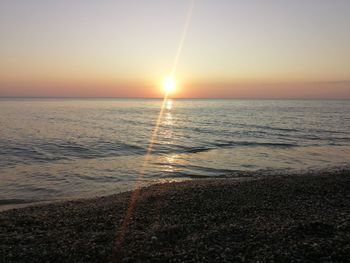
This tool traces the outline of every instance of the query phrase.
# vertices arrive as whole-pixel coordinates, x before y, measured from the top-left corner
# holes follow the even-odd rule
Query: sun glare
[[[176,83],[175,79],[171,76],[166,76],[168,77],[164,78],[162,85],[163,89],[165,92],[166,93],[170,93],[174,91],[176,87]]]

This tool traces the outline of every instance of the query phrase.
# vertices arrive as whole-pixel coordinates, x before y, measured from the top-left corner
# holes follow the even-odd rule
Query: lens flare
[[[163,102],[161,106],[160,110],[147,150],[144,161],[141,167],[139,177],[143,177],[147,169],[151,156],[154,144],[156,140],[158,131],[163,114],[164,109],[170,111],[172,107],[172,102],[168,100],[168,95],[175,90],[176,86],[176,81],[173,76],[176,74],[176,70],[179,58],[187,33],[192,15],[195,0],[191,0],[191,3],[188,11],[185,25],[178,49],[175,58],[172,70],[170,75],[164,78],[162,85],[164,92],[165,92]],[[136,185],[135,190],[132,192],[129,204],[126,211],[124,218],[123,218],[121,227],[118,230],[114,241],[114,245],[112,257],[112,262],[118,262],[119,257],[121,256],[120,252],[123,246],[123,244],[129,225],[131,222],[133,213],[138,199],[141,191],[139,185]]]

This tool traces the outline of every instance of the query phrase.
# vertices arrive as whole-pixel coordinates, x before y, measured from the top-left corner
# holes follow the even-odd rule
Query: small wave
[[[227,147],[246,146],[257,147],[261,146],[268,147],[273,147],[284,148],[297,147],[298,145],[299,144],[287,143],[280,143],[262,142],[256,142],[242,141],[240,142],[224,142],[214,143],[215,146],[220,147]]]
[[[243,128],[255,128],[265,130],[283,131],[284,132],[297,132],[301,130],[291,128],[275,127],[264,125],[257,125],[249,124],[237,123],[232,125]]]
[[[255,178],[273,176],[289,176],[293,175],[297,176],[309,174],[317,175],[333,173],[334,174],[341,173],[341,174],[350,172],[350,166],[347,164],[340,166],[315,167],[306,169],[301,169],[285,168],[281,169],[269,168],[249,170],[242,170],[218,169],[206,167],[197,167],[199,171],[194,171],[191,169],[185,171],[177,172],[172,172],[170,177],[177,178],[206,179],[223,179],[246,178]],[[197,166],[190,166],[188,168],[194,168]]]
[[[160,143],[154,143],[154,151],[153,153],[157,155],[173,153],[188,153],[193,154],[197,153],[206,152],[222,148],[243,147],[268,147],[285,148],[298,147],[298,144],[288,143],[280,143],[258,142],[251,142],[247,141],[235,142],[229,142],[227,141],[223,142],[211,143],[204,146],[187,146],[176,144],[168,144],[164,145]]]
[[[213,148],[203,147],[196,147],[194,148],[187,148],[183,151],[187,153],[197,153],[209,151],[214,149]]]
[[[116,141],[112,142],[103,141],[80,143],[59,140],[53,141],[38,140],[33,142],[27,143],[23,142],[21,143],[1,140],[0,143],[0,154],[3,158],[0,159],[0,167],[6,167],[18,164],[23,164],[42,163],[55,161],[66,160],[77,158],[82,159],[90,159],[117,156],[123,156],[143,154],[146,153],[144,147],[124,143]]]

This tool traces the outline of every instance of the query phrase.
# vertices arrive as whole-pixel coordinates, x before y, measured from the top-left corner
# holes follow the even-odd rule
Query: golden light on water
[[[169,98],[166,102],[166,109],[170,112],[173,106],[173,101],[170,99]]]

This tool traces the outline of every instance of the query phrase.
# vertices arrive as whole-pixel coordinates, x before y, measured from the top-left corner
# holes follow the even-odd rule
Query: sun
[[[169,93],[173,92],[175,90],[176,86],[176,81],[172,76],[168,76],[164,78],[162,85],[164,92],[168,94]]]

